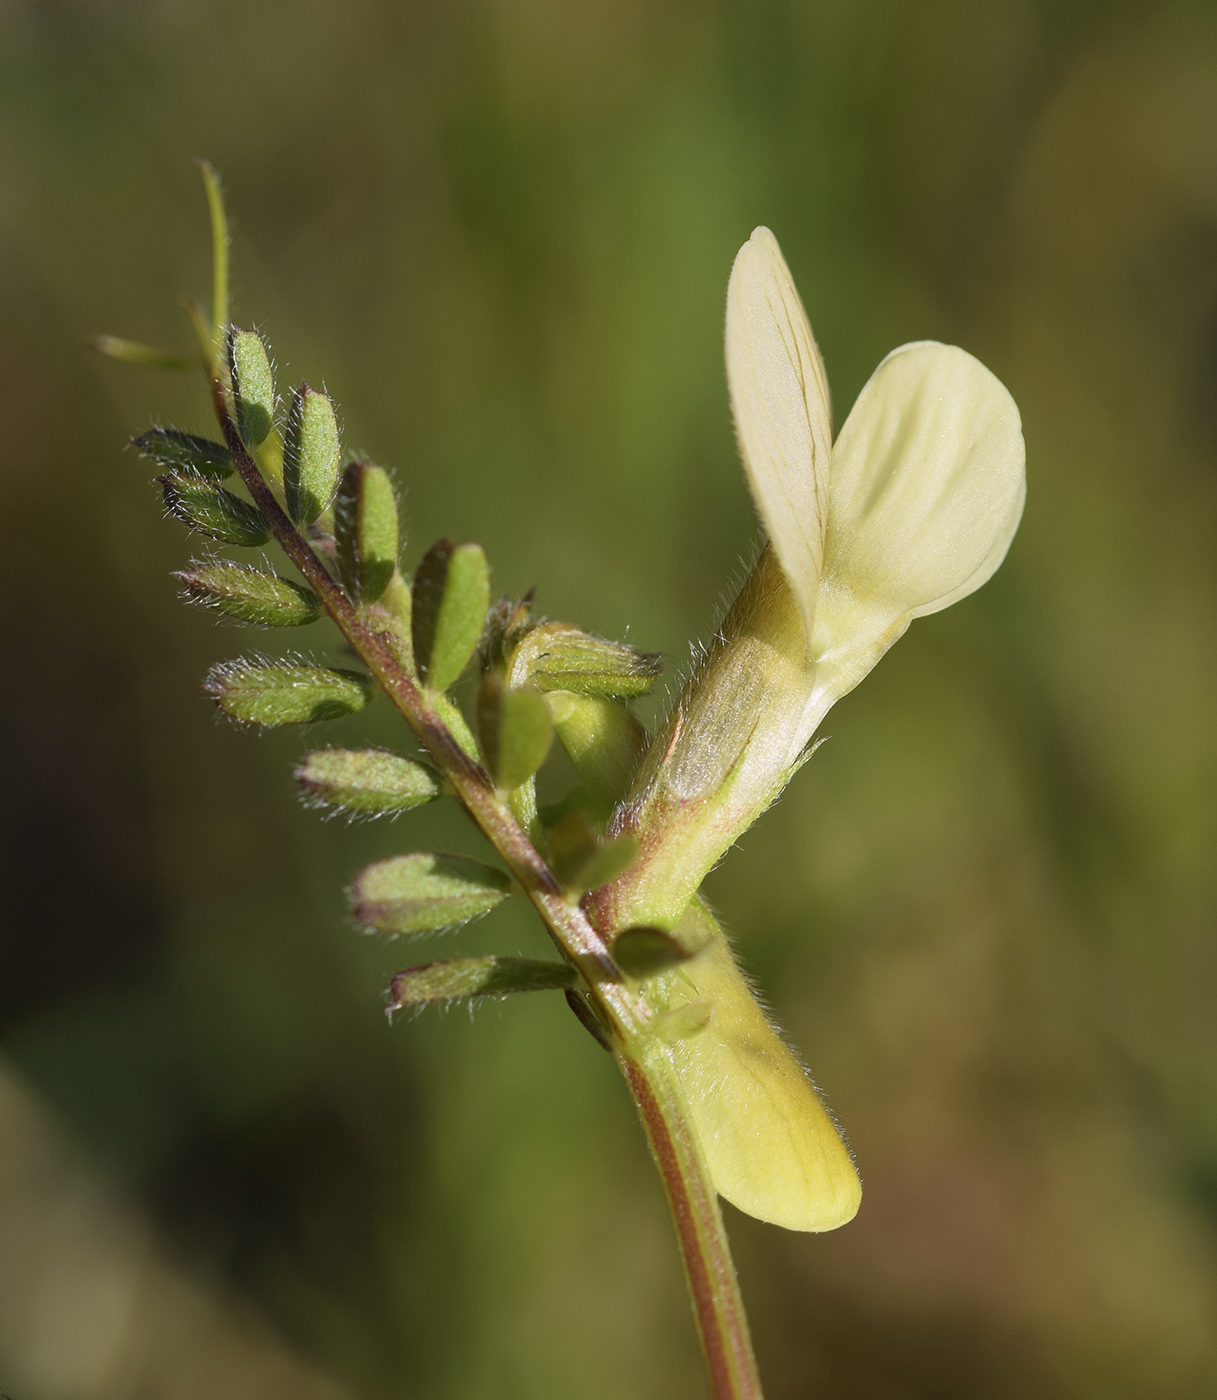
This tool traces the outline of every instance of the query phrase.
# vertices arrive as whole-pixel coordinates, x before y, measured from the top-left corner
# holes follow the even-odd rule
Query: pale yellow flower
[[[808,753],[811,740],[828,709],[858,683],[915,618],[940,610],[980,587],[1002,562],[1020,519],[1025,497],[1024,448],[1018,412],[1007,390],[981,363],[959,348],[924,341],[895,349],[875,370],[834,444],[824,363],[774,235],[759,227],[734,261],[727,298],[726,357],[730,395],[746,476],[769,541],[635,781],[622,823],[640,836],[644,858],[607,893],[612,924],[664,923],[698,953],[665,991],[669,1011],[693,1001],[714,1007],[706,1030],[673,1043],[671,1053],[716,1190],[744,1211],[792,1229],[828,1230],[848,1221],[858,1209],[862,1189],[849,1152],[810,1083],[757,1004],[716,925],[694,895],[706,871],[771,802]]]

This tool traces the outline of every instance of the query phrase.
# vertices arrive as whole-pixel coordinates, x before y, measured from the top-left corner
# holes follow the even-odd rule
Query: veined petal
[[[807,637],[811,637],[824,550],[824,535],[832,436],[831,410],[824,366],[803,307],[775,237],[767,228],[758,227],[736,257],[728,286],[725,342],[728,385],[741,454],[756,507],[803,614]]]
[[[1019,413],[1009,393],[992,373],[963,349],[922,341],[894,350],[879,366],[860,395],[838,439],[832,456],[823,574],[812,649],[817,661],[817,690],[828,705],[854,687],[915,618],[943,609],[981,586],[1002,562],[1021,518],[1025,496],[1025,458]]]

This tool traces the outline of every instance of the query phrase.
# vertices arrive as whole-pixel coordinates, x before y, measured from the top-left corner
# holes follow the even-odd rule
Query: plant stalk
[[[713,1400],[762,1400],[762,1391],[743,1302],[716,1193],[663,1043],[651,1036],[649,1052],[636,1059],[619,1051],[617,1059],[635,1100],[666,1193],[682,1257]]]

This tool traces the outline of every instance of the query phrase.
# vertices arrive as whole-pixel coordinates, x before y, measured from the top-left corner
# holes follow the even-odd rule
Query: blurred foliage
[[[542,611],[683,660],[757,535],[733,448],[721,367],[721,311],[731,257],[758,221],[777,231],[819,332],[841,417],[877,360],[902,340],[960,342],[999,373],[1023,409],[1029,450],[1029,510],[1006,566],[977,597],[920,623],[826,725],[832,738],[708,888],[852,1139],[868,1189],[859,1220],[830,1237],[792,1236],[731,1216],[770,1400],[1187,1399],[1217,1390],[1217,724],[1217,10],[1203,3],[1080,0],[451,0],[215,0],[9,0],[0,11],[0,400],[3,404],[5,931],[0,951],[0,1385],[20,1400],[295,1395],[691,1400],[701,1371],[659,1190],[614,1068],[554,997],[386,1025],[380,994],[413,951],[359,937],[346,922],[341,886],[367,860],[420,846],[481,854],[455,812],[429,808],[381,825],[326,825],[296,803],[288,773],[308,734],[254,738],[214,721],[199,681],[246,640],[174,597],[188,547],[122,442],[154,421],[207,429],[202,384],[91,359],[84,341],[101,330],[190,350],[179,294],[207,290],[207,219],[191,156],[216,162],[235,218],[235,315],[266,330],[283,372],[328,387],[350,441],[385,462],[407,492],[408,566],[440,533],[485,544],[501,592],[536,586]],[[502,909],[440,948],[474,954],[545,951],[526,913]],[[381,703],[321,741],[392,744],[399,734]]]

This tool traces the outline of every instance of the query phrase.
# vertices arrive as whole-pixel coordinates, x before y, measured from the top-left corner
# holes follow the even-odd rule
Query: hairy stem
[[[666,1193],[681,1253],[714,1400],[761,1400],[762,1393],[744,1308],[717,1197],[664,1046],[652,1039],[649,1051],[636,1059],[627,1052],[617,1056],[633,1095]]]

